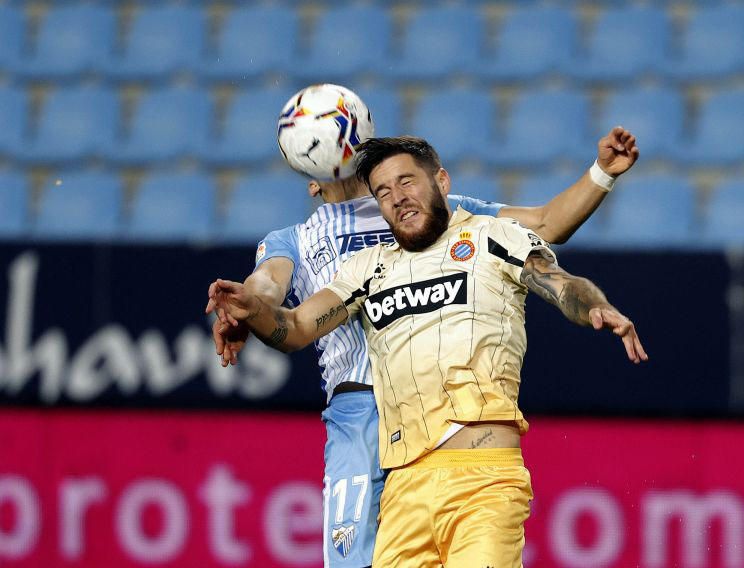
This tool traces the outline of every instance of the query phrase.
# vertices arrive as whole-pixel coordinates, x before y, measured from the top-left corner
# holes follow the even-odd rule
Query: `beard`
[[[411,234],[401,231],[397,226],[393,226],[391,230],[398,244],[405,250],[412,252],[419,252],[431,246],[448,228],[450,214],[443,197],[436,185],[432,184],[433,195],[429,211],[425,212],[426,219],[423,227],[418,232]]]

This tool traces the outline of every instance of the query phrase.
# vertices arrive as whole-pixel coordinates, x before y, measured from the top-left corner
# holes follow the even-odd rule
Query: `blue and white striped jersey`
[[[256,268],[270,258],[285,257],[293,260],[294,266],[290,290],[285,304],[295,307],[331,282],[341,263],[359,250],[381,243],[392,242],[394,238],[373,197],[369,196],[338,203],[325,203],[304,223],[291,226],[269,233],[257,246]],[[336,385],[348,381],[372,385],[366,340],[359,318],[355,318],[316,342],[323,387],[329,401]],[[453,211],[459,205],[475,215],[496,215],[503,205],[462,196],[448,196]]]

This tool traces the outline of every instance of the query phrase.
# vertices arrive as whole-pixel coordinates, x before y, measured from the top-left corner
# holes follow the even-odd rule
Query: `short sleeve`
[[[263,263],[271,258],[282,257],[288,258],[293,261],[296,268],[299,264],[299,257],[297,232],[298,226],[294,225],[282,229],[270,232],[264,239],[259,242],[256,253],[255,268],[257,268]]]
[[[505,204],[494,202],[485,201],[480,199],[465,196],[455,195],[449,195],[448,200],[453,210],[460,206],[473,215],[486,215],[496,217]]]
[[[364,249],[341,263],[340,267],[333,279],[326,287],[337,295],[344,303],[351,319],[358,312],[362,304],[369,294],[369,285],[377,269],[377,263],[375,259],[379,259],[381,245]]]
[[[492,222],[489,229],[488,244],[489,253],[503,260],[502,270],[507,274],[517,283],[521,283],[521,273],[526,260],[531,252],[543,250],[557,263],[556,255],[545,241],[533,231],[522,226],[516,220],[508,218],[502,218]]]

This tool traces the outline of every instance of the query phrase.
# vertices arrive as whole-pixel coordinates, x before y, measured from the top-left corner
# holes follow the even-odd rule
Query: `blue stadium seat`
[[[293,93],[283,89],[269,89],[265,90],[247,90],[236,94],[229,104],[223,125],[216,139],[205,139],[202,147],[199,151],[200,156],[210,163],[219,164],[244,164],[276,159],[281,156],[277,143],[277,120],[283,105]]]
[[[666,74],[670,77],[683,81],[694,81],[708,79],[725,78],[728,74],[744,71],[744,6],[738,5],[708,6],[696,11],[689,22],[686,30],[682,35],[680,52],[665,67]]]
[[[42,21],[34,49],[31,54],[17,70],[22,76],[35,79],[48,78],[73,78],[79,75],[102,69],[111,51],[116,27],[114,11],[105,7],[73,4],[51,8]]]
[[[477,159],[483,151],[493,152],[495,148],[493,132],[495,128],[496,103],[486,91],[456,89],[447,91],[437,91],[425,95],[416,107],[412,121],[412,132],[428,140],[437,150],[445,166],[454,162],[471,158]]]
[[[492,202],[503,202],[504,197],[502,189],[497,179],[493,176],[470,173],[463,173],[456,171],[450,171],[451,181],[451,194],[471,197]]]
[[[297,70],[296,62],[297,40],[299,32],[297,11],[288,7],[276,6],[253,6],[234,9],[228,13],[218,33],[216,50],[202,59],[201,75],[214,79],[240,80],[251,79],[266,73],[278,73]]]
[[[588,138],[590,111],[589,102],[585,94],[572,91],[540,91],[525,92],[516,98],[508,118],[504,140],[495,146],[484,147],[483,157],[495,165],[505,167],[548,167],[552,161],[559,159],[576,160],[583,162],[591,161],[596,151],[596,141]]]
[[[663,248],[687,246],[696,242],[697,236],[695,232],[695,207],[696,203],[695,190],[688,179],[680,176],[646,175],[630,174],[613,193],[609,199],[609,217],[602,241],[606,245],[622,248]]]
[[[400,98],[395,90],[390,88],[380,89],[370,89],[364,88],[357,93],[365,103],[370,111],[375,125],[375,136],[396,136],[400,135],[406,131],[403,124],[403,116]]]
[[[175,159],[195,154],[199,149],[204,147],[203,139],[207,136],[211,117],[211,103],[208,92],[186,88],[167,88],[148,92],[142,96],[136,108],[128,134],[108,154],[109,159],[126,164],[146,164]]]
[[[683,145],[675,146],[673,156],[683,165],[724,166],[740,164],[744,157],[744,89],[739,88],[728,91],[718,92],[705,102],[700,110],[697,128],[693,130],[693,136]]]
[[[72,162],[101,155],[104,149],[111,145],[119,117],[119,100],[112,90],[96,87],[72,87],[58,90],[49,94],[41,110],[38,127],[30,143],[23,152],[24,159],[36,162]]]
[[[131,215],[125,227],[125,236],[131,240],[170,242],[208,240],[212,235],[216,211],[214,182],[207,176],[200,173],[181,173],[159,172],[151,175],[142,182],[133,204]]]
[[[721,246],[736,246],[740,247],[744,245],[744,182],[738,179],[726,182],[716,188],[708,204],[704,222],[704,239],[706,243]]]
[[[392,33],[392,29],[385,8],[377,6],[356,5],[329,8],[318,18],[314,32],[308,48],[291,71],[305,80],[344,83],[349,80],[350,75],[369,72],[388,59]]]
[[[4,5],[0,5],[0,37],[3,39],[0,42],[0,71],[14,71],[22,67],[20,63],[21,53],[23,47],[25,35],[25,22],[22,14],[20,10],[14,7]]]
[[[628,129],[635,135],[644,160],[650,159],[667,158],[674,147],[678,147],[682,139],[685,116],[685,106],[682,96],[678,91],[667,88],[630,88],[611,93],[605,101],[597,122],[598,129],[596,133],[598,138],[604,135],[617,125],[621,125]]]
[[[563,9],[556,7],[541,7],[529,6],[516,9],[506,15],[497,35],[497,44],[493,54],[486,55],[474,61],[471,67],[474,74],[490,79],[501,81],[517,80],[521,81],[541,76],[561,68],[564,61],[570,58],[576,49],[577,39],[577,28],[575,19],[570,9]]]
[[[69,173],[61,172],[50,177],[42,195],[36,217],[33,224],[33,236],[46,239],[59,239],[88,240],[111,239],[119,235],[122,209],[122,190],[120,181],[116,175],[106,173],[78,171]]]
[[[157,6],[144,8],[136,14],[121,51],[110,58],[107,72],[112,77],[125,80],[163,80],[173,73],[196,70],[204,49],[206,23],[201,9],[191,6],[159,5]]]
[[[27,229],[29,202],[29,194],[26,180],[22,174],[16,172],[0,171],[0,238],[17,238],[25,235]]]
[[[647,6],[610,7],[600,15],[589,37],[587,52],[568,62],[564,72],[577,79],[592,81],[622,81],[636,78],[645,74],[663,69],[668,58],[671,27],[666,12],[662,8]],[[622,53],[618,52],[618,42],[622,42]]]
[[[539,174],[526,177],[520,180],[510,205],[518,206],[535,207],[544,205],[560,193],[575,183],[585,172],[578,168],[571,174]],[[599,208],[580,228],[570,239],[566,246],[589,248],[595,246],[603,224],[604,208]]]
[[[379,72],[392,78],[406,81],[417,80],[437,81],[468,69],[470,63],[479,57],[484,38],[484,23],[476,9],[468,7],[447,6],[443,7],[426,7],[422,7],[408,22],[404,35],[401,56],[384,61],[379,68]]]
[[[11,87],[0,87],[0,156],[13,156],[20,152],[26,136],[28,120],[27,116],[28,104],[25,91]]]
[[[311,201],[307,193],[307,178],[289,171],[285,173],[269,173],[249,176],[239,179],[233,189],[220,230],[221,239],[232,241],[254,241],[262,238],[270,231],[297,223],[304,222],[310,214],[312,209]]]

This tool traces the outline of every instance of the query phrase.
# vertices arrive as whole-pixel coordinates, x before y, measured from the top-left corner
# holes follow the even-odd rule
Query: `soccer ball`
[[[360,97],[346,87],[330,84],[308,86],[292,96],[282,109],[278,124],[278,143],[283,156],[294,170],[322,181],[327,181],[348,177],[354,173],[356,149],[359,144],[374,135],[374,127],[370,112]]]

